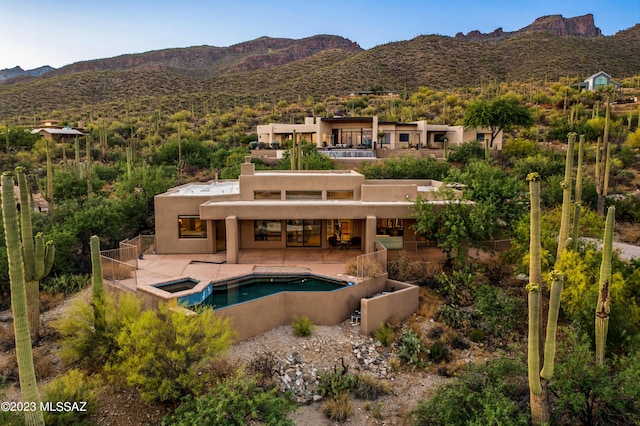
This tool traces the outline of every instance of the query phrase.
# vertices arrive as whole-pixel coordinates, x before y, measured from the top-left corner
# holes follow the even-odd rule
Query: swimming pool
[[[186,307],[201,306],[209,306],[217,309],[237,304],[283,292],[328,292],[338,290],[353,284],[352,283],[309,274],[285,275],[260,275],[252,274],[210,284],[200,293],[178,297],[178,303]]]

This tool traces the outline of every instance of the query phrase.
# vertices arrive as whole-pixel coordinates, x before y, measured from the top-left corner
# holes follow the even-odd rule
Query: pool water
[[[324,292],[337,290],[349,285],[349,283],[311,275],[297,275],[271,276],[250,275],[212,284],[211,292],[203,301],[201,305],[221,308],[286,291],[309,291]]]

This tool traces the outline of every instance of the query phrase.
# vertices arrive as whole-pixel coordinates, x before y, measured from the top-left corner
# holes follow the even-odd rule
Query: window
[[[206,221],[202,221],[198,216],[178,216],[179,228],[179,238],[207,238],[207,228]]]
[[[257,200],[280,200],[281,198],[281,192],[279,191],[254,191],[254,199]]]
[[[485,138],[485,134],[483,133],[477,133],[476,136],[476,141],[480,142],[484,142]]]
[[[322,191],[286,191],[286,200],[322,200]]]
[[[327,199],[330,200],[353,200],[354,196],[353,191],[327,191]]]
[[[282,233],[282,225],[281,221],[277,220],[255,220],[254,223],[254,241],[281,241]]]
[[[399,141],[402,142],[409,142],[409,133],[400,133],[399,136]]]

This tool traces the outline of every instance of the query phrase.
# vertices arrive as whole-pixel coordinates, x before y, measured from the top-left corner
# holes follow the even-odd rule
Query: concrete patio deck
[[[244,249],[239,251],[239,264],[226,264],[226,252],[211,254],[176,254],[162,255],[146,254],[138,260],[137,279],[137,286],[147,286],[187,278],[191,278],[201,282],[219,281],[256,272],[265,271],[285,273],[290,272],[306,272],[338,279],[354,281],[355,277],[346,275],[345,266],[346,262],[357,257],[363,251],[352,249],[318,249],[308,248],[294,249],[290,248],[265,250],[255,249]],[[137,290],[135,278],[119,280],[119,284],[133,291]]]

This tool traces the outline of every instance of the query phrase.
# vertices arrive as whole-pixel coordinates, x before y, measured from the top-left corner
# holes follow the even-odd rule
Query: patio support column
[[[237,264],[239,261],[239,244],[238,221],[237,216],[229,216],[225,218],[226,234],[226,243],[227,259],[227,263],[232,264]]]
[[[377,216],[367,216],[365,223],[365,253],[371,253],[375,251],[376,234],[377,224]]]

